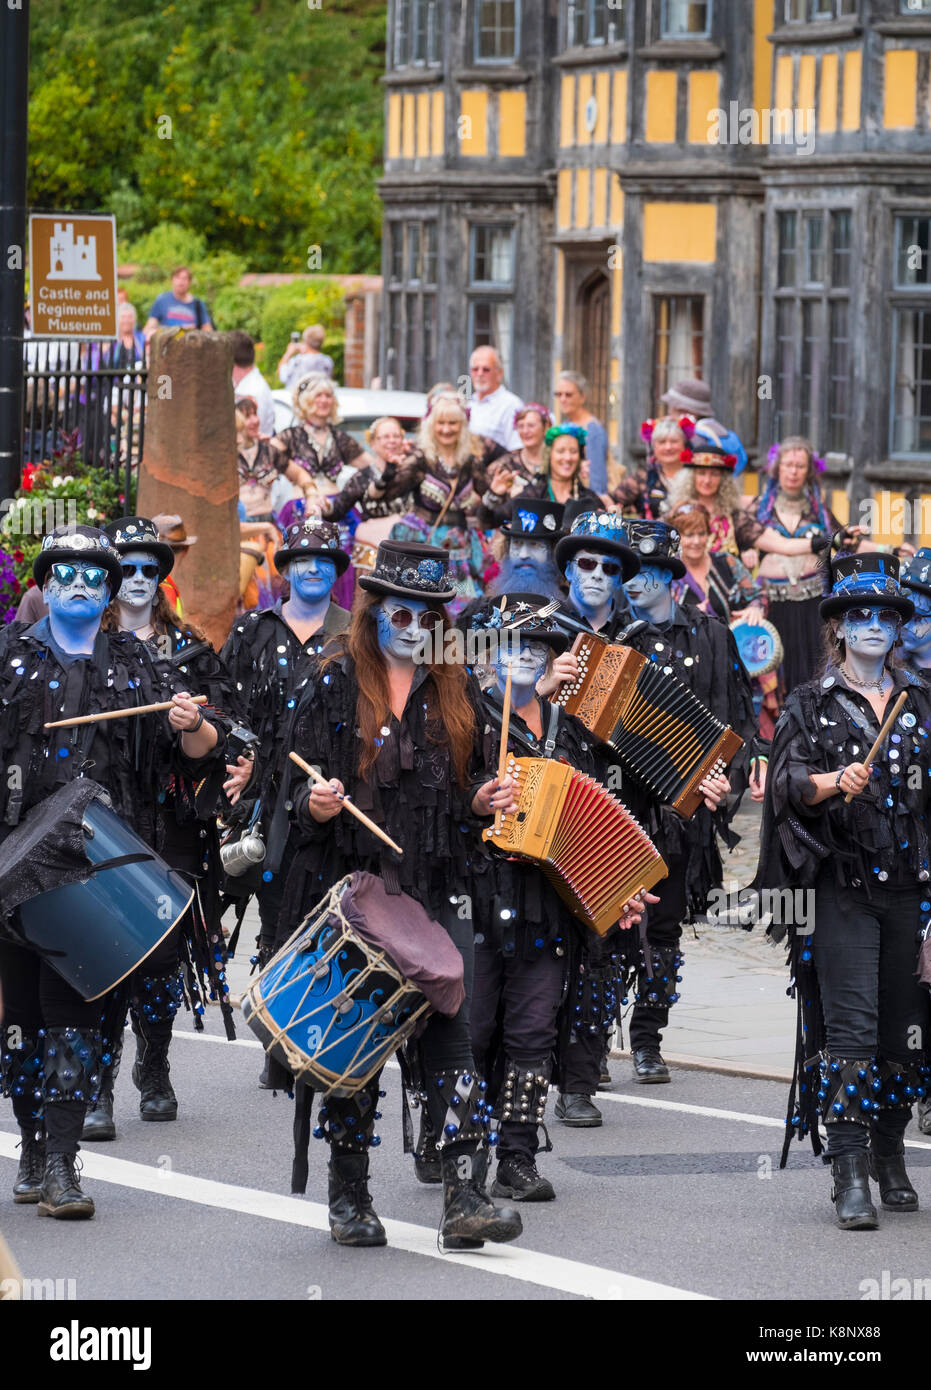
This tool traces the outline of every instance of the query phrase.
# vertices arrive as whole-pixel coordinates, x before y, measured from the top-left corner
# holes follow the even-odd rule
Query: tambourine
[[[777,669],[783,659],[783,647],[779,633],[772,623],[765,619],[752,623],[738,617],[730,626],[735,638],[740,656],[748,675],[752,678],[763,676]]]

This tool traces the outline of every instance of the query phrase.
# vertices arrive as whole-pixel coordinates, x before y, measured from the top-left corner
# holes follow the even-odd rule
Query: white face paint
[[[144,611],[150,609],[155,598],[159,582],[158,574],[159,564],[157,557],[153,553],[143,549],[126,551],[122,556],[124,578],[117,596],[120,605],[135,612]],[[144,574],[143,569],[155,567],[156,574],[149,576]],[[133,572],[127,575],[129,569]]]
[[[523,639],[518,643],[505,643],[499,650],[499,655],[495,665],[498,689],[503,693],[505,689],[508,670],[511,670],[512,690],[512,701],[518,707],[525,704],[533,694],[537,683],[545,672],[550,650],[548,644]]]
[[[425,645],[430,632],[420,625],[419,618],[427,609],[427,604],[423,601],[391,596],[386,596],[375,610],[375,619],[379,648],[385,657],[405,664],[416,662]],[[400,627],[391,621],[393,615],[403,615],[408,614],[408,621]]]

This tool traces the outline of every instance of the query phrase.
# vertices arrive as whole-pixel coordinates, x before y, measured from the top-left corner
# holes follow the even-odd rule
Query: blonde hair
[[[324,390],[331,392],[333,397],[333,404],[328,419],[329,424],[334,425],[340,422],[336,389],[331,377],[325,373],[315,372],[297,383],[292,394],[292,403],[295,411],[301,420],[306,422],[309,417],[308,412],[311,402]]]
[[[695,483],[695,471],[692,467],[684,466],[672,481],[669,489],[668,504],[670,510],[686,502],[699,501],[707,510],[709,506],[708,500],[698,494]],[[730,515],[741,510],[742,505],[741,496],[734,477],[729,473],[722,469],[722,477],[715,496],[714,505],[719,515]]]
[[[418,444],[425,457],[430,461],[436,461],[438,457],[438,448],[435,435],[435,424],[441,410],[455,410],[461,416],[462,426],[456,452],[456,463],[461,466],[470,455],[480,456],[482,452],[482,442],[471,434],[468,427],[468,415],[458,395],[453,392],[442,392],[435,397],[430,410],[421,423],[418,434]]]

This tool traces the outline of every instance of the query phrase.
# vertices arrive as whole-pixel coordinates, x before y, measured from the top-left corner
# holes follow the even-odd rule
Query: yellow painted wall
[[[417,94],[416,103],[416,141],[417,157],[422,158],[428,156],[430,148],[430,92],[422,91]]]
[[[499,145],[498,152],[500,157],[523,157],[526,152],[526,93],[522,89],[513,91],[502,91],[499,96],[498,122],[499,128]]]
[[[607,142],[610,98],[610,74],[605,70],[601,70],[596,74],[595,83],[595,95],[597,106],[597,114],[595,127],[593,135],[593,144],[603,144]]]
[[[572,171],[564,169],[559,171],[557,181],[557,224],[560,230],[568,229],[571,225],[572,211]]]
[[[460,141],[460,151],[464,156],[487,156],[487,92],[480,90],[464,90],[461,94],[460,113],[470,124],[468,136],[463,136]]]
[[[884,96],[883,123],[885,129],[913,129],[916,124],[917,65],[918,53],[914,50],[887,50],[884,56]]]
[[[877,523],[871,537],[876,543],[884,545],[899,545],[904,537],[901,522],[906,513],[904,491],[890,491],[874,495],[879,505],[875,508]]]
[[[612,171],[609,175],[610,183],[610,226],[619,233],[623,225],[624,203],[624,196],[617,176]]]
[[[815,114],[815,95],[816,59],[814,54],[805,54],[800,58],[798,87],[795,105],[801,113],[800,122],[800,131],[807,131],[814,128]]]
[[[440,89],[432,93],[431,149],[432,156],[442,156],[444,152],[445,138],[444,122],[445,118],[445,109],[444,92]]]
[[[573,74],[563,74],[561,82],[561,124],[560,143],[562,147],[571,146],[574,142],[575,84],[575,78]]]
[[[628,75],[626,69],[613,72],[611,137],[612,143],[619,144],[625,143],[627,138],[627,109]]]
[[[820,99],[818,111],[818,129],[825,134],[834,133],[837,129],[838,103],[838,55],[834,53],[826,53],[822,58],[820,79]]]
[[[643,262],[669,262],[712,263],[716,260],[716,205],[711,203],[656,203],[644,204]]]
[[[561,250],[557,250],[556,257],[556,277],[555,294],[556,298],[555,309],[555,335],[562,335],[564,326],[564,295],[565,273],[565,253]]]
[[[754,105],[758,113],[771,107],[772,69],[772,50],[767,37],[773,30],[775,0],[754,0],[754,59],[753,82]]]
[[[720,107],[720,91],[719,74],[714,71],[703,71],[693,70],[688,75],[688,142],[702,144],[707,144],[712,111]]]
[[[846,491],[841,488],[834,488],[832,492],[831,509],[841,524],[845,525],[849,524],[850,499]]]
[[[415,151],[415,102],[413,93],[405,93],[402,98],[402,132],[401,141],[403,158],[408,159],[413,159]]]
[[[777,58],[776,67],[775,98],[775,107],[780,111],[794,108],[794,59],[791,55],[783,54]]]
[[[390,160],[400,157],[401,143],[401,97],[399,93],[391,93],[388,99],[387,144],[387,156]]]
[[[676,72],[652,70],[646,74],[646,141],[657,143],[673,143],[676,137]]]
[[[586,168],[580,168],[576,172],[575,209],[575,227],[583,229],[588,228],[590,224],[590,170]]]
[[[755,473],[751,470],[747,469],[742,476],[743,488],[743,494],[746,496],[758,496],[760,487],[759,475]]]
[[[583,73],[578,75],[576,86],[577,90],[576,101],[576,144],[580,146],[592,144],[592,136],[586,128],[585,117],[585,107],[593,92],[593,77],[591,73]]]
[[[844,70],[842,120],[842,131],[858,131],[860,124],[862,58],[860,50],[850,50],[844,54]]]
[[[600,228],[605,226],[607,221],[607,190],[609,174],[605,168],[598,168],[593,173],[593,202],[592,223],[593,227]]]

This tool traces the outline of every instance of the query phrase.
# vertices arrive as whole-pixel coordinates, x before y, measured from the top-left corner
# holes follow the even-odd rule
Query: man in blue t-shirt
[[[212,333],[213,327],[205,303],[190,293],[192,275],[188,267],[179,267],[171,275],[172,290],[164,292],[158,296],[153,304],[143,331],[147,342],[159,327],[175,327],[185,329],[201,329]]]

